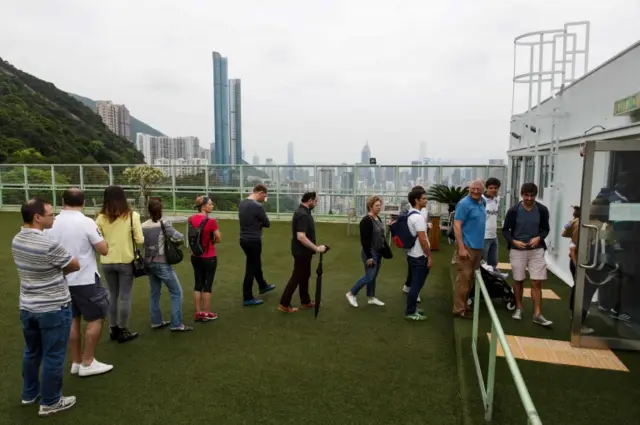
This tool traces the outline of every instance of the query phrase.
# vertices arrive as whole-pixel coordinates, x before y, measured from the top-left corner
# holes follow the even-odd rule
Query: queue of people
[[[62,397],[62,378],[67,348],[72,359],[70,372],[83,377],[102,374],[113,370],[115,366],[97,361],[95,351],[104,321],[108,318],[110,340],[124,343],[135,340],[140,334],[129,329],[132,285],[135,279],[144,275],[148,278],[150,327],[154,330],[169,328],[170,332],[185,333],[194,329],[184,323],[182,311],[183,291],[179,280],[167,250],[168,244],[188,243],[194,276],[193,300],[195,307],[195,322],[207,322],[219,318],[212,310],[211,294],[217,268],[217,244],[221,242],[221,233],[216,220],[212,217],[213,203],[208,196],[199,196],[195,203],[197,212],[187,219],[187,235],[182,234],[163,218],[162,202],[153,199],[148,202],[148,219],[143,224],[139,214],[131,209],[121,186],[105,188],[103,204],[94,221],[82,213],[85,203],[83,191],[72,187],[63,193],[63,210],[55,221],[52,206],[38,197],[22,205],[23,227],[13,241],[12,249],[21,284],[20,307],[26,345],[24,354],[22,404],[27,405],[40,401],[40,415],[45,416],[67,409],[75,404],[75,396]],[[415,185],[407,195],[407,205],[396,220],[385,224],[381,219],[382,199],[376,195],[367,200],[367,213],[360,222],[360,257],[365,270],[345,296],[352,307],[359,307],[357,296],[366,287],[367,305],[385,306],[376,294],[376,284],[383,260],[393,257],[388,241],[387,224],[397,246],[402,246],[408,269],[403,291],[407,294],[404,316],[408,321],[425,321],[425,311],[419,307],[420,295],[434,262],[429,242],[426,189]],[[457,205],[455,215],[456,260],[458,272],[456,279],[453,312],[456,317],[471,318],[465,300],[473,282],[473,273],[482,258],[497,265],[497,193],[501,182],[489,178],[486,189],[482,181],[471,182],[468,195]],[[544,237],[548,231],[548,210],[534,200],[538,189],[530,183],[522,186],[523,201],[509,210],[502,231],[511,251],[510,255],[514,270],[517,309],[514,318],[520,320],[522,313],[522,283],[527,267],[533,280],[534,322],[544,326],[552,324],[540,312],[541,286],[546,277]],[[328,246],[317,243],[315,224],[312,212],[318,201],[317,192],[304,193],[291,221],[291,254],[293,258],[293,272],[282,293],[277,311],[293,314],[299,310],[292,305],[293,294],[298,291],[302,310],[315,308],[308,289],[313,255],[327,253]],[[246,257],[245,270],[242,287],[243,305],[249,307],[264,304],[263,300],[253,295],[253,285],[256,280],[260,296],[277,289],[265,279],[262,268],[262,231],[271,225],[262,203],[267,200],[267,188],[259,183],[239,206],[238,216],[240,227],[239,243]],[[171,299],[169,320],[165,320],[160,307],[161,288],[165,285]],[[81,318],[87,322],[85,333],[81,336]],[[98,270],[96,252],[101,260],[102,274]],[[144,264],[142,273],[136,265],[140,260]],[[144,256],[137,248],[144,246]]]

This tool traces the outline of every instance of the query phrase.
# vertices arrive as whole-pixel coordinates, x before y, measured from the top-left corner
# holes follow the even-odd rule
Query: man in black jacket
[[[262,229],[270,227],[270,222],[262,205],[265,201],[267,196],[267,187],[261,184],[257,184],[254,188],[252,193],[248,198],[241,201],[238,209],[238,213],[240,228],[240,244],[246,256],[245,274],[243,284],[243,302],[244,306],[251,306],[263,304],[263,299],[254,298],[253,293],[253,284],[254,278],[258,283],[260,295],[270,292],[275,289],[275,285],[270,285],[265,281],[262,270],[261,258],[262,244],[261,240],[262,236]]]
[[[526,277],[526,270],[528,269],[531,282],[531,296],[534,306],[533,322],[546,327],[552,326],[552,322],[546,319],[541,313],[542,289],[542,282],[547,279],[547,266],[545,258],[546,245],[545,240],[550,231],[549,218],[549,210],[535,199],[539,190],[534,183],[524,183],[521,188],[522,201],[508,210],[503,223],[502,233],[508,245],[510,260],[514,282],[514,289],[516,301],[516,309],[512,317],[517,320],[522,320],[522,310],[523,284]]]

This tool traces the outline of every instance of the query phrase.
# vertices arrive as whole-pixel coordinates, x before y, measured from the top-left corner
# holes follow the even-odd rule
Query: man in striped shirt
[[[74,396],[62,397],[63,373],[72,320],[71,305],[71,298],[65,275],[80,270],[80,262],[60,245],[46,237],[43,231],[52,227],[54,220],[52,205],[36,197],[26,202],[21,209],[24,225],[12,241],[12,252],[20,282],[20,293],[19,308],[25,342],[22,369],[23,382],[22,397],[22,405],[32,405],[40,398],[39,416],[47,416],[72,407],[76,400]],[[42,363],[42,375],[40,379],[40,367]]]

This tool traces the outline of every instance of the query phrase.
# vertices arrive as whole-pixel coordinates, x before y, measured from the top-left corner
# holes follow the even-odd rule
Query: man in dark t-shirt
[[[238,215],[240,227],[240,245],[244,252],[246,257],[245,272],[243,283],[243,306],[253,306],[262,304],[264,301],[253,296],[253,284],[254,278],[257,282],[259,287],[259,293],[262,295],[274,290],[275,286],[267,283],[263,275],[261,260],[262,244],[262,229],[270,227],[270,222],[262,203],[265,202],[267,195],[267,189],[265,185],[261,184],[257,184],[249,197],[241,201],[238,208]]]
[[[291,249],[294,260],[294,266],[292,275],[282,295],[278,310],[283,312],[290,313],[297,312],[299,309],[291,307],[291,301],[293,294],[298,287],[301,301],[301,308],[313,308],[314,304],[311,300],[309,292],[309,281],[311,274],[311,264],[314,253],[322,253],[326,252],[326,246],[322,245],[316,246],[315,224],[311,212],[317,203],[317,196],[316,192],[308,192],[303,195],[300,205],[293,215],[292,224],[292,236]]]

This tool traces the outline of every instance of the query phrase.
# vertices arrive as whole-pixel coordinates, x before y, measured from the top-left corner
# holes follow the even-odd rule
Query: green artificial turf
[[[640,386],[638,382],[640,375],[640,354],[632,352],[615,352],[631,372],[620,372],[559,365],[521,360],[516,360],[533,401],[544,424],[580,425],[587,424],[626,424],[637,423],[640,415]],[[514,321],[501,300],[495,300],[494,305],[505,333],[511,335],[568,341],[570,337],[569,287],[551,273],[544,287],[553,290],[562,300],[543,300],[543,313],[547,319],[555,321],[551,330],[534,324],[530,321],[532,305],[531,299],[524,298],[525,313],[522,321]],[[484,412],[471,347],[472,321],[455,321],[456,342],[458,347],[460,380],[464,399],[464,424],[484,424]],[[527,419],[514,383],[504,358],[498,358],[496,364],[494,410],[492,423],[503,425],[527,424]],[[489,342],[486,335],[491,331],[491,322],[486,308],[480,310],[480,321],[478,334],[479,356],[485,381],[487,376]],[[508,263],[508,252],[501,243],[500,260]],[[451,256],[452,246],[445,246],[441,253],[448,251]],[[451,266],[450,276],[454,278],[455,272]]]
[[[401,290],[407,267],[401,252],[394,250],[396,258],[383,264],[378,283],[378,296],[388,304],[384,307],[367,307],[364,289],[360,294],[361,308],[350,308],[344,295],[362,273],[358,237],[347,237],[345,224],[317,224],[318,241],[332,246],[325,259],[323,306],[316,321],[311,310],[288,315],[276,311],[279,297],[291,271],[290,223],[274,223],[272,228],[265,231],[263,259],[265,277],[278,288],[265,297],[265,305],[243,308],[241,284],[245,260],[238,243],[238,223],[222,220],[218,270],[214,284],[213,307],[220,317],[216,322],[197,324],[195,332],[183,334],[149,330],[147,278],[139,278],[135,283],[131,329],[141,333],[137,340],[121,345],[109,341],[105,331],[96,352],[98,360],[116,365],[108,375],[85,378],[70,375],[66,367],[64,378],[64,393],[79,398],[76,407],[44,420],[52,424],[220,424],[224,425],[313,424],[323,425],[424,424],[445,425],[462,423],[462,410],[451,312],[450,251],[435,254],[434,267],[423,292],[423,306],[430,320],[422,323],[403,320],[404,295]],[[29,424],[38,422],[36,406],[20,407],[22,337],[18,313],[19,286],[10,251],[10,241],[21,225],[19,215],[0,213],[0,284],[3,292],[0,303],[0,424]],[[184,314],[186,324],[193,324],[192,271],[188,259],[176,268],[185,291]],[[168,293],[163,291],[163,306],[168,318]],[[500,397],[508,397],[506,386],[499,386]],[[471,391],[477,383],[470,382]]]

